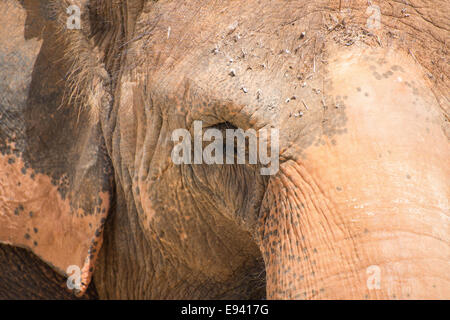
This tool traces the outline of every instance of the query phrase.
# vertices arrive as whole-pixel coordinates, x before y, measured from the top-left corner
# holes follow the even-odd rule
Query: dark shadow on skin
[[[92,283],[85,294],[82,298],[75,298],[72,293],[67,290],[65,278],[54,271],[50,267],[28,250],[7,245],[0,244],[0,300],[63,300],[89,300],[98,298],[95,287]]]

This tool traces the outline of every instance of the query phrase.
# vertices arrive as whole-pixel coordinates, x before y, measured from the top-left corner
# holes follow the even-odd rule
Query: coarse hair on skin
[[[71,106],[79,107],[78,116],[83,112],[88,112],[89,120],[93,123],[98,121],[101,108],[112,101],[112,96],[110,92],[110,77],[104,66],[103,60],[103,55],[90,39],[91,31],[89,16],[88,0],[49,0],[47,7],[56,18],[53,22],[57,31],[55,35],[57,43],[64,48],[64,59],[70,66],[69,71],[66,75],[66,81],[64,97],[59,108]],[[67,28],[67,20],[69,16],[67,10],[71,5],[75,5],[80,8],[81,18],[81,29],[71,29]]]
[[[65,49],[65,59],[71,66],[66,78],[66,91],[62,105],[76,105],[81,112],[88,111],[91,121],[97,121],[102,105],[111,104],[114,88],[120,80],[121,65],[125,54],[130,55],[126,45],[131,41],[149,35],[152,27],[158,21],[148,21],[148,28],[142,28],[135,34],[134,23],[144,7],[155,0],[48,0],[47,7],[54,11],[56,18],[57,40]],[[411,15],[408,19],[417,25],[407,25],[406,31],[401,29],[402,24],[397,17],[385,15],[382,20],[383,26],[377,31],[365,30],[367,18],[366,14],[367,2],[362,0],[354,0],[352,7],[352,13],[347,15],[339,10],[339,1],[334,1],[330,11],[325,11],[323,22],[323,29],[318,32],[318,41],[336,41],[345,46],[360,42],[364,42],[373,47],[389,47],[396,46],[411,55],[416,62],[424,67],[430,87],[439,103],[446,122],[447,132],[450,133],[450,101],[448,97],[449,87],[449,72],[450,64],[447,63],[448,43],[446,38],[438,38],[432,33],[437,29],[448,27],[448,22],[444,19],[446,11],[436,18],[439,23],[431,23],[426,11],[422,17],[418,14]],[[68,16],[67,8],[71,5],[77,5],[81,12],[81,29],[68,30],[66,26]],[[145,62],[145,56],[136,54],[134,66]],[[390,4],[381,2],[382,13],[389,12]],[[446,0],[435,0],[443,4]],[[302,50],[308,49],[305,45]],[[313,51],[313,55],[318,53]]]

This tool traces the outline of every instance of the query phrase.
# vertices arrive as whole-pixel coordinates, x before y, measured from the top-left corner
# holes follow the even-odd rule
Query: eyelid
[[[221,130],[231,129],[236,130],[237,128],[236,126],[231,123],[227,121],[223,122],[210,126],[204,129],[211,128],[213,128]]]

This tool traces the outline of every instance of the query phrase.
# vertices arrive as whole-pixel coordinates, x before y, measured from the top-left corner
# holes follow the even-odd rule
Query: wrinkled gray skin
[[[406,259],[409,264],[396,269],[389,264],[401,259],[396,248],[422,259],[427,254],[420,246],[406,246],[432,237],[426,233],[433,228],[443,237],[428,245],[438,248],[445,247],[449,232],[439,220],[446,207],[440,201],[448,190],[430,180],[420,182],[423,199],[442,205],[430,208],[430,220],[418,221],[400,213],[384,221],[382,208],[391,208],[394,197],[410,197],[410,209],[421,208],[411,192],[401,193],[411,177],[425,177],[429,173],[413,161],[404,165],[411,170],[401,176],[400,182],[390,180],[397,160],[389,162],[391,149],[383,149],[371,159],[372,151],[383,142],[372,131],[372,120],[385,125],[372,111],[378,105],[367,102],[368,109],[355,109],[351,104],[354,95],[384,94],[384,84],[400,76],[409,79],[398,66],[383,78],[381,69],[396,66],[397,56],[383,62],[384,53],[395,43],[406,57],[412,27],[397,24],[398,18],[386,13],[382,32],[377,36],[366,31],[367,1],[357,1],[350,7],[338,1],[226,1],[214,2],[130,0],[125,3],[103,0],[82,1],[82,29],[69,31],[62,27],[67,16],[63,4],[49,9],[36,0],[21,5],[27,12],[27,39],[43,39],[40,60],[28,70],[34,70],[26,103],[26,133],[17,156],[38,173],[52,178],[53,185],[63,176],[68,176],[68,182],[58,190],[70,200],[70,207],[99,213],[88,258],[98,296],[105,299],[142,299],[381,298],[448,297],[447,280],[437,281],[449,267],[444,263],[434,263],[429,281],[405,291],[401,279],[411,279],[410,274],[398,270],[413,270],[416,276],[429,268],[428,261],[443,261],[447,251],[438,249],[422,260]],[[260,175],[260,165],[175,165],[171,159],[173,130],[181,128],[191,130],[194,120],[202,120],[204,126],[224,130],[230,127],[249,129],[278,128],[280,132],[280,172],[273,177]],[[445,21],[438,19],[431,25],[428,11],[413,15],[416,57],[409,56],[403,68],[418,68],[425,54],[421,43],[429,43],[434,48],[441,47]],[[439,103],[440,96],[424,84],[421,76],[411,77],[421,92],[414,95],[433,106],[420,112],[426,115],[437,144],[444,145],[446,129]],[[381,211],[379,220],[355,222],[357,203],[347,211],[343,209],[344,203],[360,197],[372,181],[378,182],[365,199],[380,199],[378,184],[385,185],[386,201],[368,209]],[[356,74],[349,73],[338,83],[339,59],[353,51],[363,61],[379,61],[360,73],[362,80],[355,85]],[[366,287],[366,267],[376,264],[393,271],[394,279],[378,292]],[[47,257],[40,243],[30,249],[60,272],[64,261]],[[360,143],[361,162],[344,143],[350,136]],[[355,178],[351,173],[354,163],[376,163]],[[20,131],[12,120],[0,132]],[[2,146],[18,138],[13,134],[1,136]],[[440,162],[440,155],[428,150],[433,165]],[[407,111],[394,109],[399,118],[410,119]],[[431,73],[435,75],[446,68],[437,63]],[[47,125],[31,129],[37,118]],[[88,221],[82,216],[70,216],[70,221]],[[102,192],[108,195],[103,202],[95,199]],[[109,211],[96,210],[109,201]],[[56,134],[59,143],[46,146]],[[444,175],[448,173],[444,165],[436,165]],[[401,12],[401,6],[393,1],[395,12]],[[440,90],[443,83],[435,82],[433,89]],[[405,235],[409,232],[417,237],[410,241]],[[331,175],[336,166],[341,176]],[[66,102],[63,93],[75,99]],[[4,110],[15,104],[3,103]],[[361,113],[370,119],[362,122]],[[390,5],[381,8],[388,13]]]

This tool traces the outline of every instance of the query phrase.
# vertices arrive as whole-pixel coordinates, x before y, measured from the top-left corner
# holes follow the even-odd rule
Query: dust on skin
[[[362,38],[371,38],[371,46],[391,45],[389,35],[377,38],[339,18],[327,18],[328,12],[336,13],[337,0],[311,3],[287,2],[278,11],[264,2],[207,2],[204,8],[191,1],[147,2],[137,26],[137,37],[130,39],[125,67],[117,73],[112,58],[106,57],[109,73],[125,75],[120,79],[121,92],[117,99],[128,110],[122,110],[120,153],[114,160],[129,201],[136,201],[144,227],[155,221],[155,209],[166,214],[153,238],[172,244],[175,254],[182,257],[212,249],[201,247],[187,249],[182,221],[194,215],[186,212],[187,203],[204,200],[201,190],[190,194],[181,188],[181,175],[169,165],[170,146],[161,147],[172,128],[188,127],[193,120],[201,119],[212,125],[229,120],[241,128],[284,125],[281,174],[270,182],[266,203],[270,207],[263,248],[268,270],[269,297],[290,297],[303,298],[356,296],[396,298],[413,296],[401,288],[388,286],[382,291],[367,293],[364,284],[366,266],[370,263],[381,263],[383,278],[394,284],[403,280],[394,278],[406,267],[388,259],[393,254],[408,252],[410,247],[420,241],[407,236],[395,245],[382,229],[389,226],[413,235],[411,215],[424,226],[423,234],[433,234],[424,243],[440,250],[428,252],[430,260],[440,258],[446,251],[439,239],[439,222],[446,221],[441,209],[448,210],[448,194],[443,183],[449,173],[437,164],[446,160],[433,149],[430,162],[418,151],[436,143],[436,149],[447,146],[438,131],[442,119],[424,106],[437,106],[436,101],[427,92],[435,86],[423,84],[421,71],[411,66],[420,64],[408,57],[386,59],[384,50],[373,53],[344,50],[346,46],[358,47]],[[434,59],[438,54],[440,19],[430,27],[427,17],[422,20],[417,11],[407,21],[413,24],[399,23],[405,30],[401,38],[403,46],[412,46],[416,57],[430,68],[433,77],[438,80],[446,66]],[[38,179],[53,197],[49,205],[71,207],[51,187],[56,183],[28,169],[24,173],[21,161],[8,156],[1,160],[2,168],[13,168],[14,175]],[[448,290],[434,278],[429,281],[405,285],[408,289],[448,296]],[[218,278],[231,270],[221,269],[222,257],[212,263],[202,255],[193,258],[199,271],[216,271]],[[402,3],[382,3],[383,21],[390,30],[399,29],[395,15]],[[396,224],[389,223],[393,213],[369,204],[370,200],[379,197],[389,203],[399,204],[402,211]],[[340,47],[331,48],[330,52],[347,52],[341,57],[322,55],[323,34],[340,43]],[[42,241],[34,240],[46,227],[31,225],[21,233],[22,241],[36,241],[38,249]],[[367,1],[353,1],[352,9],[360,25],[365,25]],[[23,217],[29,206],[28,201],[9,208],[10,216]],[[393,133],[399,124],[418,145],[412,145]],[[209,218],[218,209],[214,206],[202,206],[196,213]],[[425,39],[434,63],[424,63],[423,57],[429,57],[419,45]],[[348,293],[339,283],[352,287],[349,277],[357,284],[354,292]],[[384,190],[388,195],[383,199],[381,188],[385,186],[400,190],[398,194]],[[190,170],[189,183],[198,182],[198,171]],[[114,37],[112,57],[123,44]],[[195,236],[196,225],[187,228],[190,242]],[[437,263],[428,270],[447,270],[448,266]],[[403,121],[398,122],[405,107],[411,107]],[[425,209],[409,206],[409,200],[418,202]],[[374,175],[377,170],[390,172],[386,177]],[[417,263],[419,275],[428,266]],[[377,225],[373,217],[382,216],[382,225]],[[431,117],[425,121],[417,121],[430,111]],[[346,277],[335,267],[341,267],[350,274]],[[380,139],[384,143],[373,146],[372,139]],[[404,70],[413,70],[416,74],[403,75]],[[429,198],[434,200],[424,207],[423,200]],[[428,194],[417,192],[427,185]],[[29,211],[30,218],[35,217],[38,211]],[[157,132],[144,137],[150,128]],[[145,112],[147,123],[139,122]],[[295,228],[278,228],[283,223]],[[358,55],[370,63],[359,62]],[[239,198],[229,202],[235,207]],[[386,96],[394,97],[393,101],[385,101]],[[437,41],[428,41],[430,33]],[[251,241],[246,237],[239,245]],[[134,192],[133,197],[128,196],[129,189]],[[292,261],[302,262],[299,268]],[[88,250],[89,258],[96,253]],[[409,163],[407,169],[399,163]],[[402,174],[395,182],[397,172]],[[376,249],[369,249],[374,242]]]
[[[423,82],[424,73],[410,55],[395,56],[394,50],[372,49],[381,39],[359,27],[352,30],[342,21],[327,21],[333,32],[324,32],[322,16],[313,12],[285,24],[283,10],[289,11],[289,3],[275,17],[265,12],[264,3],[225,7],[230,4],[224,1],[225,10],[209,15],[201,14],[203,10],[220,10],[214,6],[192,10],[189,3],[183,3],[183,10],[178,10],[175,3],[156,3],[140,17],[136,30],[137,37],[130,42],[121,85],[120,108],[130,108],[134,105],[146,106],[145,117],[140,107],[135,107],[135,119],[149,118],[145,124],[125,118],[123,127],[141,128],[137,130],[123,130],[122,134],[137,144],[136,150],[143,149],[147,159],[136,163],[138,156],[125,147],[120,152],[130,172],[138,172],[133,181],[136,202],[142,204],[141,223],[147,227],[156,216],[155,209],[177,211],[176,203],[185,192],[174,181],[178,175],[169,164],[170,148],[161,145],[167,133],[176,128],[190,128],[192,121],[200,119],[210,126],[228,121],[244,129],[251,127],[258,129],[268,126],[281,126],[281,156],[284,163],[282,174],[289,177],[274,178],[269,186],[275,195],[266,202],[277,204],[268,211],[270,217],[261,250],[268,266],[268,284],[275,288],[281,281],[283,290],[267,293],[270,298],[294,298],[353,297],[398,297],[412,295],[400,288],[386,286],[385,291],[367,292],[365,268],[386,258],[389,245],[380,245],[373,251],[363,249],[374,232],[374,225],[352,221],[353,208],[342,207],[340,202],[354,192],[358,195],[357,181],[372,171],[358,166],[359,153],[369,157],[383,155],[379,170],[390,166],[389,156],[393,157],[397,152],[387,153],[381,148],[373,154],[368,145],[376,138],[377,123],[392,113],[387,108],[392,107],[394,118],[406,110],[395,109],[400,105],[417,103],[432,115],[434,125],[443,119],[435,96],[428,93],[432,84]],[[147,126],[157,126],[160,136],[148,138],[153,142],[153,151],[146,150],[141,130]],[[277,230],[283,221],[288,225],[304,225],[301,230],[307,236],[298,236],[296,242],[290,242],[293,230]],[[348,160],[351,165],[342,169],[332,184],[321,176],[342,166]],[[237,21],[235,17],[257,14],[262,18],[261,24],[256,27],[244,19]],[[419,166],[401,174],[404,180],[413,180],[421,170]],[[373,110],[366,115],[373,118],[373,124],[362,117],[366,110],[354,107],[361,104]],[[388,122],[383,138],[387,145],[394,126]],[[339,43],[333,41],[338,35],[353,45],[348,50]],[[428,292],[424,283],[418,283],[410,287],[411,291]],[[432,217],[441,217],[442,206],[431,208]],[[287,221],[287,211],[300,215],[303,219]],[[436,294],[447,294],[443,286],[435,285]],[[338,283],[351,287],[355,284],[355,292],[349,293]],[[369,127],[371,135],[352,129]],[[390,95],[382,94],[395,89],[393,101],[387,101]],[[349,192],[345,178],[356,185]],[[165,183],[170,183],[171,192],[162,192]],[[361,169],[354,176],[350,172],[353,165]],[[298,258],[303,262],[299,271],[294,268]],[[417,208],[404,207],[406,215]],[[212,25],[210,17],[221,16]],[[338,192],[336,205],[331,199]],[[297,203],[303,196],[308,203]],[[401,100],[404,95],[416,100]],[[306,36],[300,37],[302,30],[307,30]],[[164,204],[164,198],[175,200]],[[342,57],[336,57],[335,52],[343,53]],[[433,252],[435,258],[443,253]],[[286,254],[286,247],[294,250]],[[178,197],[172,194],[178,188]],[[329,243],[340,242],[336,247]],[[297,253],[299,244],[304,246]],[[403,243],[411,243],[408,237]],[[409,68],[414,63],[418,68]],[[442,181],[435,186],[442,187]]]
[[[133,180],[133,190],[139,190],[141,194],[135,196],[136,202],[142,204],[144,225],[155,215],[147,190],[157,190],[156,186],[150,186],[170,168],[170,148],[152,140],[158,138],[164,141],[166,134],[177,128],[190,128],[194,120],[202,120],[205,126],[211,126],[228,121],[245,130],[249,128],[261,129],[267,126],[277,126],[284,123],[280,139],[281,158],[287,158],[301,154],[302,150],[315,143],[325,143],[319,139],[322,133],[330,136],[345,133],[345,103],[343,98],[327,95],[324,89],[332,85],[326,80],[326,68],[321,60],[324,59],[320,41],[305,41],[318,35],[320,27],[317,19],[318,15],[313,13],[305,20],[285,24],[285,18],[281,13],[274,18],[263,14],[266,9],[262,3],[257,8],[247,5],[239,8],[231,6],[230,11],[212,27],[206,15],[200,15],[198,23],[192,25],[190,18],[184,15],[182,10],[174,9],[175,3],[161,3],[140,18],[136,33],[143,35],[130,43],[122,80],[120,105],[118,111],[128,115],[119,120],[122,128],[137,128],[137,130],[123,130],[122,137],[137,144],[136,150],[144,149],[141,154],[148,158],[136,165],[134,149],[122,148],[121,159],[126,162],[130,172],[139,171],[138,177]],[[257,30],[243,21],[237,21],[235,17],[241,15],[243,11],[260,12],[262,17],[276,20]],[[153,151],[147,149],[142,136],[143,129],[156,123],[163,138],[158,137],[147,138],[153,143]],[[179,39],[173,35],[181,33],[180,29],[190,37]],[[170,12],[170,16],[158,20],[159,12]],[[301,31],[308,27],[308,36],[300,38]],[[199,46],[207,39],[211,47]],[[177,26],[169,23],[176,19],[180,21]],[[167,37],[167,31],[171,26],[172,37]],[[278,42],[279,37],[287,39],[282,44]],[[276,25],[276,30],[269,30],[272,24]],[[212,11],[221,9],[211,6]],[[145,112],[139,106],[145,105]],[[149,171],[150,161],[153,169]],[[152,120],[143,121],[146,117]],[[311,121],[316,125],[308,125]]]
[[[56,270],[65,276],[68,266],[74,265],[80,267],[82,285],[80,293],[84,292],[88,286],[102,241],[101,235],[109,207],[109,194],[102,192],[98,194],[100,205],[92,209],[96,214],[87,213],[80,208],[76,209],[71,207],[69,198],[62,199],[58,186],[49,176],[39,173],[35,173],[32,169],[24,170],[25,164],[21,158],[14,154],[0,154],[0,225],[6,227],[0,229],[0,242],[30,249],[38,256],[48,263]],[[14,149],[14,144],[10,144],[10,148]]]
[[[270,181],[265,208],[274,202],[276,206],[264,210],[265,226],[261,231],[261,247],[265,257],[269,281],[285,283],[284,290],[268,292],[268,296],[274,298],[306,298],[349,297],[343,286],[352,286],[351,297],[381,298],[426,298],[427,294],[444,297],[449,295],[448,282],[439,278],[440,270],[448,270],[448,242],[450,185],[450,169],[443,165],[450,157],[447,138],[439,125],[444,121],[438,101],[430,90],[423,69],[414,64],[411,57],[390,49],[350,48],[330,58],[330,78],[341,86],[333,86],[332,95],[346,97],[347,126],[355,129],[347,134],[322,138],[325,143],[307,148],[304,156],[296,162],[290,161],[282,165],[280,175]],[[367,290],[367,268],[374,265],[381,267],[381,290]],[[377,77],[373,72],[373,64],[379,74],[389,73],[388,77]],[[283,229],[284,221],[290,221],[288,225],[297,226],[292,229]],[[390,63],[372,64],[382,57]],[[407,83],[415,83],[418,97]],[[428,277],[418,276],[428,273]],[[298,213],[290,216],[286,213]],[[294,269],[296,263],[300,268]]]

